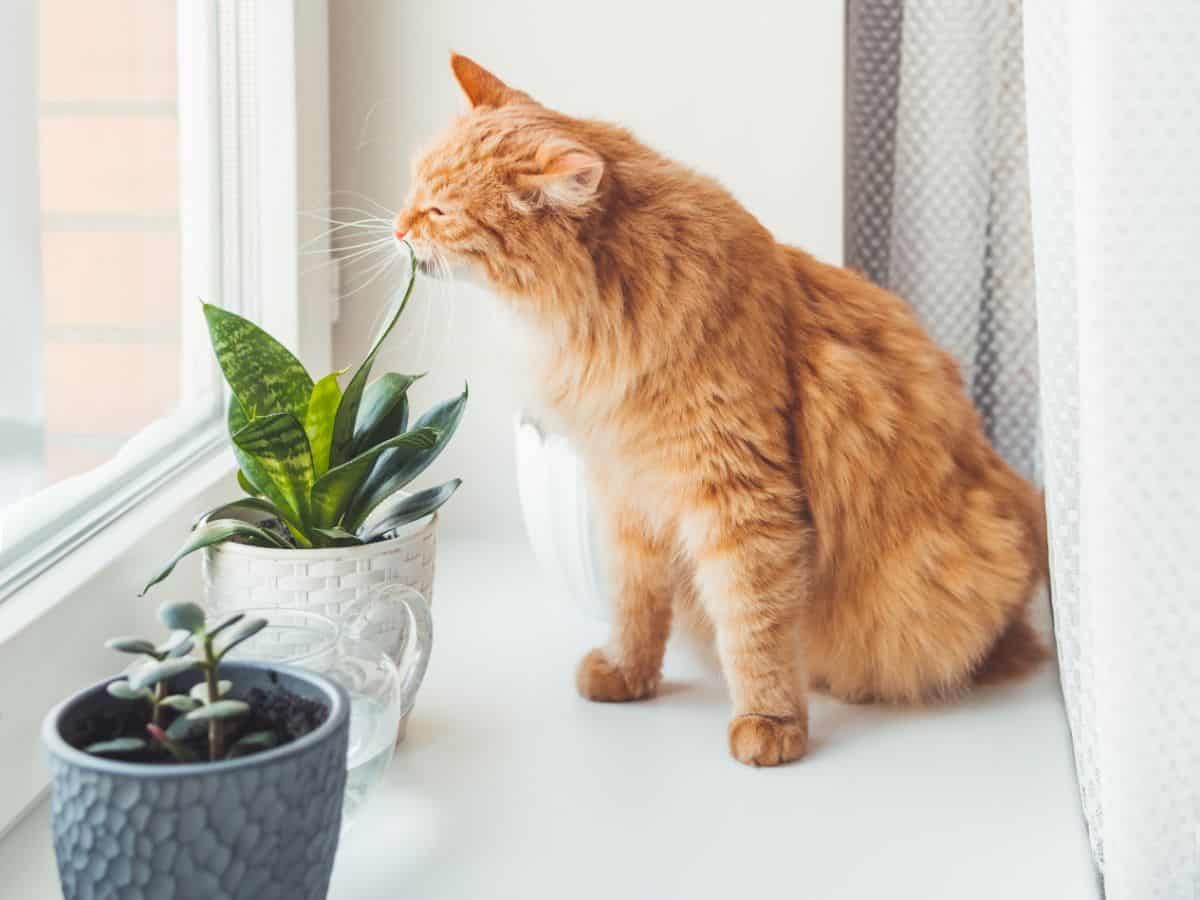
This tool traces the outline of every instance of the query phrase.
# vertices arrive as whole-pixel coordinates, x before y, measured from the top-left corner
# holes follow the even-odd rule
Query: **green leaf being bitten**
[[[388,320],[376,336],[368,353],[347,387],[338,408],[334,426],[329,465],[334,468],[352,458],[355,431],[360,405],[374,361],[384,341],[399,320],[411,296],[416,281],[416,255],[409,246],[410,262],[409,280],[405,291]]]

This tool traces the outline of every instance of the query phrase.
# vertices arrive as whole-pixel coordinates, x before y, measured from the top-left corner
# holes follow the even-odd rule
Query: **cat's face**
[[[576,246],[578,225],[596,206],[605,163],[571,135],[572,122],[507,86],[465,57],[452,57],[453,71],[473,107],[414,162],[411,193],[395,220],[395,234],[412,244],[421,270],[430,275],[480,277],[500,292],[518,295],[533,293]]]

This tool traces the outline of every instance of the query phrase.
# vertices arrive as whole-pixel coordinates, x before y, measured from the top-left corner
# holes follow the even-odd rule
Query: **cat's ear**
[[[541,172],[522,176],[519,183],[523,190],[534,193],[541,204],[570,208],[586,207],[596,196],[605,168],[603,160],[589,150],[572,143],[553,143],[546,145],[538,155]]]
[[[517,102],[531,102],[531,98],[525,94],[508,87],[505,83],[469,58],[453,52],[450,60],[453,73],[459,85],[473,107],[485,106],[498,107]]]

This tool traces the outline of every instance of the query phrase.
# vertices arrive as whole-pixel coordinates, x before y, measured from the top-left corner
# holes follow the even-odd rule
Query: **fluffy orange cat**
[[[615,631],[610,647],[587,654],[576,673],[579,692],[593,701],[631,701],[654,695],[673,616],[682,612],[710,623],[734,707],[727,738],[734,758],[753,765],[774,765],[802,757],[808,744],[807,691],[815,685],[846,701],[919,702],[956,695],[982,680],[1021,674],[1046,654],[1026,620],[1028,602],[1047,572],[1041,497],[990,446],[952,358],[930,340],[905,302],[850,271],[821,263],[801,250],[780,243],[720,185],[652,151],[621,128],[553,112],[460,55],[451,66],[472,107],[416,164],[412,195],[395,223],[426,269],[465,268],[481,275],[539,335],[543,397],[582,453],[610,522],[616,559]]]

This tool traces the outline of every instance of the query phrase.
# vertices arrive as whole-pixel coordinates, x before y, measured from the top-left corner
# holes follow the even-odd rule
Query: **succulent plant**
[[[147,704],[146,736],[121,736],[87,745],[85,751],[98,755],[120,755],[160,749],[181,762],[194,762],[199,758],[186,742],[207,731],[207,758],[211,761],[238,757],[274,747],[278,739],[272,731],[260,730],[242,736],[226,749],[225,726],[228,721],[245,715],[252,710],[248,702],[226,697],[233,685],[219,677],[220,662],[234,647],[258,633],[269,623],[264,619],[235,613],[209,626],[199,605],[185,602],[167,602],[159,608],[159,620],[173,632],[169,640],[157,645],[139,637],[121,637],[106,641],[107,648],[148,658],[125,678],[108,683],[107,690],[116,699]],[[168,694],[169,680],[195,668],[205,677],[186,694]],[[169,724],[165,721],[168,709],[175,715]],[[202,651],[198,657],[189,655],[197,647]]]
[[[417,272],[413,256],[407,288],[343,392],[337,379],[346,369],[314,381],[293,354],[253,322],[209,304],[203,307],[214,351],[231,391],[227,425],[239,467],[237,482],[247,496],[204,515],[173,559],[146,586],[142,593],[167,576],[182,557],[198,549],[232,539],[264,547],[307,548],[350,546],[384,538],[401,525],[428,515],[447,501],[461,483],[458,479],[409,495],[403,489],[437,457],[456,431],[468,397],[467,391],[430,409],[409,428],[408,388],[421,376],[387,373],[368,383],[372,366],[383,342],[398,321],[412,293]],[[264,516],[277,520],[281,528],[262,527]]]

